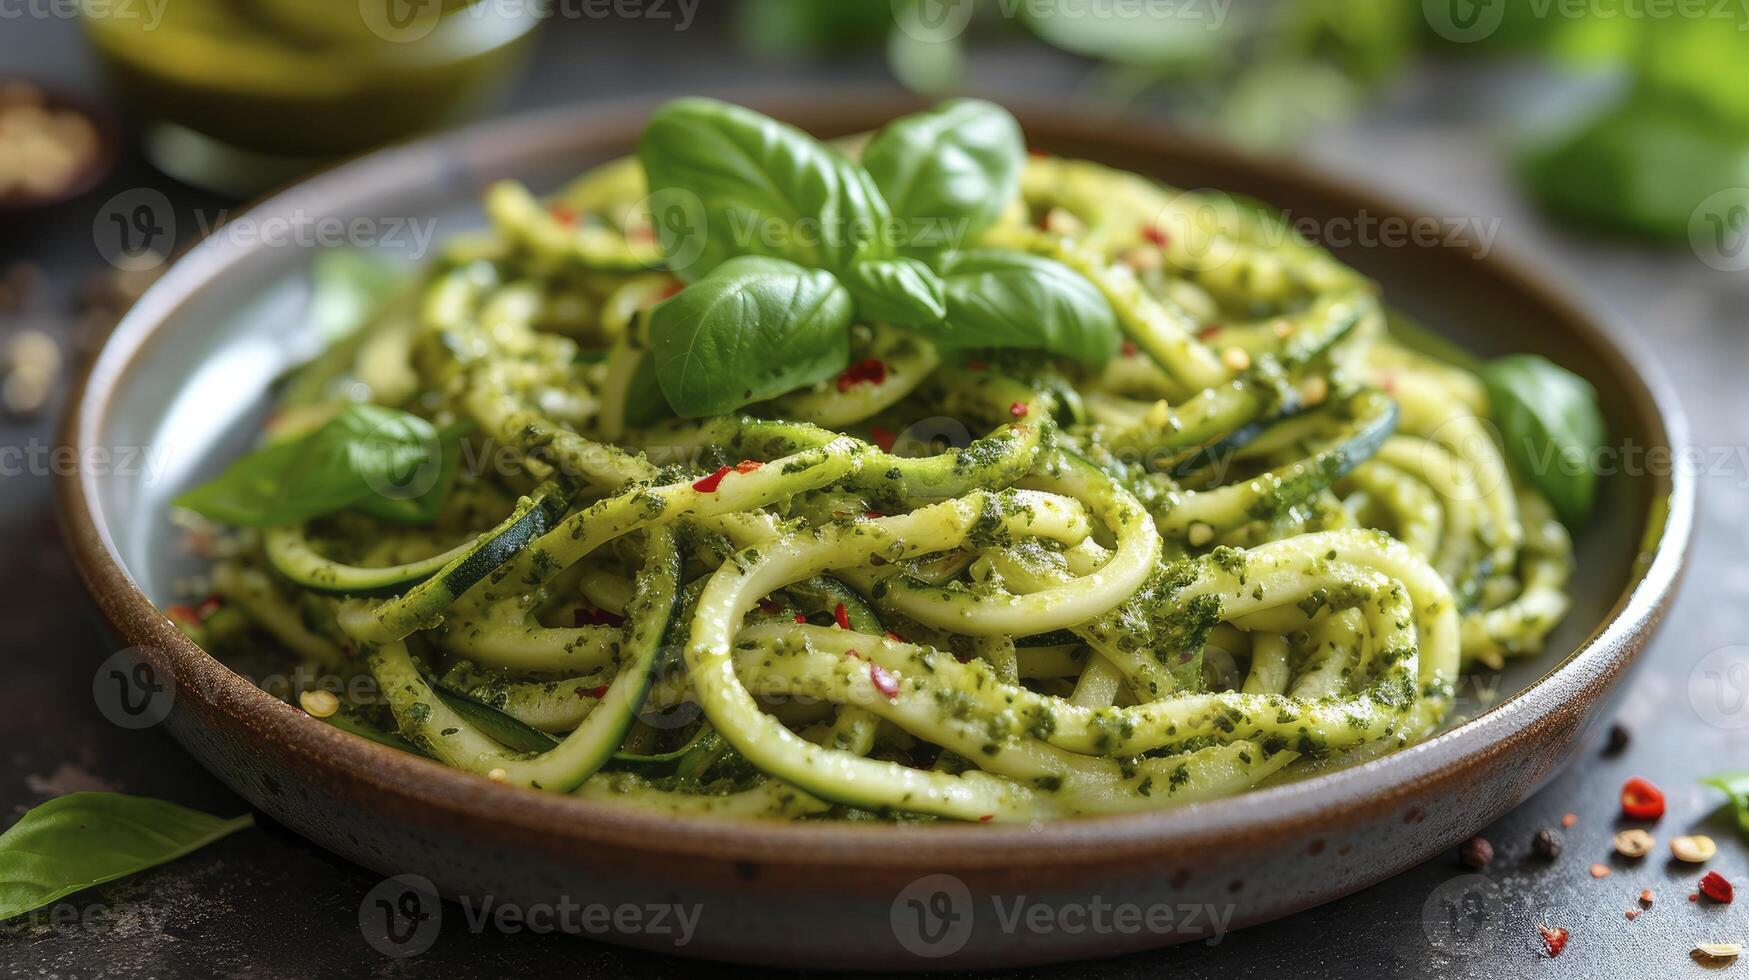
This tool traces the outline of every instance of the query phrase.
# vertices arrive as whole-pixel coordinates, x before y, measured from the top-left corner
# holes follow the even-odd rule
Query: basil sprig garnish
[[[962,250],[994,223],[1017,194],[1025,152],[1018,125],[1009,113],[990,103],[963,99],[893,122],[870,140],[860,165],[804,133],[750,110],[707,99],[689,98],[668,103],[654,114],[638,145],[653,200],[687,202],[669,211],[703,220],[657,221],[660,244],[686,287],[652,310],[649,329],[654,376],[674,413],[687,418],[723,413],[828,378],[849,364],[849,327],[858,317],[908,328],[948,347],[1025,347],[1096,363],[1116,353],[1117,319],[1102,294],[1078,273],[1052,260],[1007,250]]]
[[[175,504],[231,526],[258,527],[295,523],[352,507],[381,519],[408,524],[432,523],[459,459],[459,428],[440,432],[428,420],[399,410],[370,404],[352,404],[312,432],[264,447],[240,458],[218,477],[177,497]]]
[[[1482,366],[1479,372],[1487,391],[1492,416],[1498,426],[1507,458],[1522,478],[1537,488],[1553,505],[1565,525],[1575,529],[1583,524],[1593,509],[1598,475],[1595,468],[1596,454],[1607,434],[1595,390],[1586,380],[1537,355],[1519,354],[1499,358]]]
[[[9,919],[53,903],[80,890],[166,863],[253,824],[251,814],[228,820],[156,799],[107,792],[81,792],[58,797],[31,809],[0,836],[0,920]]]

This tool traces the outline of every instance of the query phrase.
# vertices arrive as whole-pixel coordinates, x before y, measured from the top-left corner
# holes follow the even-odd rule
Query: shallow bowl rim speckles
[[[147,651],[178,683],[176,732],[205,763],[262,808],[344,855],[372,863],[335,828],[301,820],[242,770],[252,765],[299,780],[306,792],[387,834],[397,825],[507,852],[637,874],[676,873],[732,891],[736,881],[759,878],[850,900],[947,867],[978,885],[983,876],[1023,875],[1043,888],[1095,890],[1139,869],[1191,868],[1234,854],[1258,868],[1296,848],[1318,855],[1327,840],[1351,840],[1359,829],[1413,823],[1448,805],[1458,816],[1413,840],[1368,849],[1363,832],[1323,881],[1295,883],[1273,902],[1235,882],[1240,922],[1260,921],[1346,894],[1424,859],[1526,796],[1572,753],[1593,711],[1634,659],[1670,602],[1688,551],[1694,508],[1693,476],[1684,472],[1638,475],[1630,488],[1633,539],[1648,542],[1625,586],[1576,649],[1547,653],[1548,672],[1525,690],[1419,746],[1340,772],[1176,810],[1037,825],[925,826],[760,823],[668,816],[504,786],[344,734],[261,692],[194,646],[160,614],[130,574],[110,528],[152,515],[105,514],[95,472],[84,468],[59,480],[60,505],[81,574],[107,620],[124,641]],[[251,207],[249,215],[320,214],[334,202],[405,181],[460,177],[470,190],[484,179],[563,161],[589,162],[629,149],[652,102],[560,109],[516,117],[378,152],[311,178]],[[1385,277],[1387,288],[1405,288],[1402,275],[1455,292],[1441,297],[1465,311],[1465,293],[1489,293],[1532,310],[1545,325],[1533,346],[1581,355],[1627,430],[1654,446],[1684,446],[1685,430],[1669,387],[1649,357],[1497,247],[1478,259],[1460,237],[1416,255],[1379,252],[1370,259],[1408,263],[1417,271]],[[1031,139],[1043,148],[1136,168],[1225,176],[1247,194],[1412,221],[1423,214],[1298,166],[1253,158],[1135,119],[1117,120],[1069,107],[1015,107]],[[91,367],[66,422],[64,441],[80,451],[102,446],[113,397],[143,353],[168,329],[195,330],[176,315],[260,247],[227,239],[189,250],[125,317]],[[825,98],[739,98],[826,136],[862,130],[915,106],[892,93],[853,93]],[[1036,962],[1103,953],[1168,941],[1082,939],[972,957],[978,963]],[[692,954],[788,963],[831,962],[826,933],[764,952],[723,942],[692,948]],[[214,742],[243,747],[246,762],[200,748]],[[838,959],[868,965],[906,965],[888,955]],[[1507,769],[1520,774],[1510,786],[1494,782]],[[1500,797],[1476,804],[1477,788]]]

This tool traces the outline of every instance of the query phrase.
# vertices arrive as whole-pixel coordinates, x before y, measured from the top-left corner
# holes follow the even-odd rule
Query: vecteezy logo
[[[1455,43],[1469,43],[1482,40],[1492,35],[1500,26],[1504,17],[1506,0],[1423,0],[1423,12],[1428,23],[1439,36]]]
[[[441,928],[441,902],[431,881],[417,874],[400,874],[384,880],[368,892],[359,906],[358,919],[362,935],[370,946],[382,955],[393,958],[415,956],[431,948]]]
[[[1734,730],[1749,727],[1749,646],[1733,645],[1715,650],[1703,657],[1691,671],[1688,682],[1688,694],[1691,707],[1704,722],[1721,729]]]
[[[433,31],[442,13],[443,0],[359,0],[359,13],[366,27],[376,36],[393,43],[409,43],[423,39]]]
[[[1688,227],[1691,248],[1706,265],[1720,271],[1737,272],[1749,269],[1749,187],[1735,187],[1717,190],[1704,199],[1691,214]]]
[[[143,272],[162,265],[175,244],[176,232],[175,212],[169,199],[162,191],[148,188],[136,188],[115,194],[99,208],[93,220],[93,240],[100,255],[115,268],[130,272]]]
[[[963,881],[951,874],[932,874],[915,880],[905,887],[894,900],[890,912],[890,922],[894,935],[902,948],[917,956],[932,959],[949,956],[963,948],[971,934],[973,926],[973,903],[969,890]]]
[[[653,233],[660,245],[667,267],[683,275],[699,260],[706,247],[708,234],[708,220],[702,199],[695,193],[682,188],[665,188],[651,193],[632,209],[631,215],[649,215]]]
[[[928,43],[949,42],[964,33],[973,15],[974,0],[890,0],[895,24],[901,31],[915,40]]]
[[[1437,887],[1423,905],[1422,924],[1428,940],[1437,950],[1450,955],[1468,956],[1485,953],[1498,941],[1499,931],[1495,926],[1499,904],[1494,883],[1485,876],[1472,874],[1454,877]]]
[[[113,724],[126,729],[139,730],[158,725],[170,714],[175,698],[175,682],[170,672],[160,666],[144,649],[129,647],[116,652],[102,662],[93,677],[92,694],[100,713]]]

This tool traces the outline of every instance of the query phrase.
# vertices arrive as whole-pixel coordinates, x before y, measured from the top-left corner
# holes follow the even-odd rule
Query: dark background
[[[1202,945],[1032,973],[1068,976],[1646,976],[1708,973],[1687,954],[1696,941],[1749,941],[1748,901],[1723,907],[1685,901],[1699,873],[1665,859],[1662,843],[1677,832],[1709,832],[1721,847],[1710,867],[1748,885],[1745,845],[1698,776],[1749,765],[1742,734],[1704,721],[1689,704],[1689,676],[1706,653],[1745,640],[1749,463],[1745,458],[1748,274],[1715,272],[1689,252],[1564,228],[1529,207],[1502,156],[1502,107],[1555,107],[1578,95],[1569,81],[1528,60],[1476,64],[1432,57],[1407,68],[1364,109],[1305,134],[1290,152],[1312,164],[1417,202],[1430,214],[1500,222],[1501,245],[1555,275],[1613,318],[1613,328],[1645,337],[1675,381],[1706,459],[1697,547],[1680,600],[1631,680],[1620,717],[1634,736],[1625,754],[1605,758],[1595,745],[1534,798],[1485,831],[1500,856],[1479,883],[1448,854],[1344,901]],[[358,903],[379,879],[266,822],[177,863],[75,896],[48,912],[0,926],[0,975],[25,977],[312,976],[455,977],[545,975],[666,977],[701,967],[564,936],[468,932],[453,914],[434,948],[410,960],[384,960],[361,939]],[[53,795],[84,789],[124,790],[233,815],[245,806],[159,732],[123,732],[101,718],[90,695],[93,669],[109,652],[56,532],[49,476],[9,465],[0,479],[0,572],[0,825]],[[733,98],[737,91],[893,84],[880,51],[852,51],[796,61],[755,56],[725,40],[721,13],[709,9],[690,32],[648,21],[556,20],[543,28],[532,63],[504,111],[631,95],[702,93]],[[49,331],[75,363],[81,346],[70,311],[84,279],[107,268],[93,243],[93,223],[107,197],[136,187],[160,188],[174,201],[183,233],[240,202],[184,187],[152,170],[126,142],[119,168],[99,190],[53,210],[0,219],[0,266],[29,259],[50,275],[26,309],[0,318],[0,340],[27,326]],[[59,17],[0,17],[0,76],[23,75],[113,104],[74,22]],[[997,99],[1061,100],[1085,98],[1088,63],[1016,36],[970,51],[966,87]],[[1671,798],[1654,856],[1632,865],[1610,859],[1620,781],[1634,773],[1655,779]],[[72,379],[64,375],[52,409],[33,419],[0,421],[0,447],[48,447]],[[1578,815],[1553,865],[1525,861],[1533,831]],[[1560,959],[1543,957],[1536,923],[1566,926],[1573,938]],[[1476,921],[1453,933],[1444,903],[1470,889]],[[1653,908],[1631,923],[1623,914],[1644,886],[1657,893]],[[1615,868],[1601,881],[1586,872],[1593,860]]]

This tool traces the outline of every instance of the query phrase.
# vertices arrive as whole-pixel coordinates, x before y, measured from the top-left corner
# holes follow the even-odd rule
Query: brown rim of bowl
[[[1694,477],[1678,469],[1656,479],[1651,499],[1667,499],[1667,514],[1651,560],[1630,583],[1588,638],[1535,683],[1478,716],[1413,747],[1359,765],[1297,782],[1166,810],[1030,824],[927,826],[762,822],[673,815],[508,786],[343,733],[270,696],[205,653],[164,618],[124,569],[94,503],[96,474],[84,471],[58,476],[58,500],[78,569],[107,621],[130,643],[163,652],[180,689],[205,693],[182,704],[207,722],[250,737],[259,752],[294,770],[310,772],[326,790],[370,799],[360,805],[412,824],[464,825],[474,838],[555,847],[613,847],[727,861],[879,867],[1035,867],[1084,860],[1105,864],[1130,857],[1335,830],[1357,817],[1402,807],[1422,789],[1492,761],[1506,744],[1544,725],[1574,724],[1631,660],[1668,607],[1686,557],[1693,524]],[[571,144],[553,133],[588,131],[600,147],[628,148],[654,100],[643,99],[520,115],[370,154],[291,187],[249,209],[263,211],[292,196],[319,198],[356,179],[372,185],[421,155],[469,161],[469,148]],[[63,427],[62,444],[95,446],[109,393],[170,315],[250,250],[229,244],[211,253],[188,252],[126,315],[85,374]],[[1256,170],[1389,216],[1415,216],[1419,212],[1305,168],[1248,156],[1164,129],[1156,120],[1135,118],[1120,126],[1080,109],[1046,105],[1015,109],[1022,122],[1056,135],[1142,155],[1166,155],[1169,147]],[[1687,433],[1668,384],[1633,340],[1611,338],[1582,308],[1496,248],[1480,262],[1513,289],[1560,311],[1631,387],[1617,392],[1669,447],[1683,444]],[[915,101],[884,91],[808,99],[744,99],[781,117],[841,132],[844,118],[879,119],[915,108]]]

